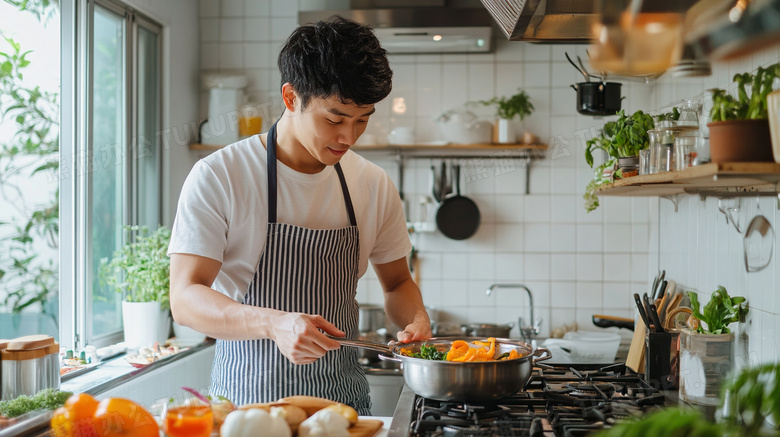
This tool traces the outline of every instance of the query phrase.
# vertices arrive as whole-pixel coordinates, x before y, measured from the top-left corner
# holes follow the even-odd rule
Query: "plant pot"
[[[206,339],[206,335],[188,327],[180,325],[174,321],[173,324],[173,328],[176,344],[180,347],[190,347],[201,343]]]
[[[719,397],[722,384],[734,367],[734,343],[735,337],[733,333],[712,335],[708,334],[702,334],[684,328],[680,335],[680,361],[679,396],[684,401],[695,404],[717,406],[721,402]]]
[[[150,347],[156,342],[162,345],[167,341],[170,326],[170,314],[168,310],[161,309],[159,302],[132,302],[122,301],[122,308],[123,321],[125,344],[127,348],[132,349],[143,347]]]
[[[623,178],[638,175],[639,171],[639,155],[634,156],[618,158],[618,166],[622,171]]]
[[[516,143],[516,133],[514,124],[512,120],[500,118],[496,120],[493,131],[493,143]]]
[[[710,154],[711,162],[721,163],[730,162],[774,162],[770,132],[768,120],[728,120],[708,123],[710,134]]]

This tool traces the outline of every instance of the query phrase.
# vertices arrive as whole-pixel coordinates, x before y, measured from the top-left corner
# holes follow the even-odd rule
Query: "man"
[[[367,382],[357,361],[357,351],[326,336],[357,337],[358,316],[356,285],[370,260],[384,290],[385,308],[390,320],[404,329],[396,335],[401,343],[431,338],[430,322],[417,286],[411,278],[405,258],[411,249],[399,194],[383,170],[349,150],[363,132],[376,104],[390,94],[392,73],[385,53],[370,28],[336,16],[328,20],[296,28],[282,49],[278,60],[282,81],[283,115],[266,134],[239,141],[199,161],[188,176],[181,193],[169,253],[171,257],[171,308],[176,321],[217,339],[210,393],[224,396],[239,404],[272,401],[282,397],[301,394],[329,398],[355,407],[361,414],[371,414]]]

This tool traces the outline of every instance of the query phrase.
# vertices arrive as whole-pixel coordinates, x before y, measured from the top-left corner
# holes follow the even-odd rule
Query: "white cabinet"
[[[371,413],[375,416],[384,416],[388,417],[393,416],[401,391],[404,385],[403,375],[401,373],[387,374],[373,374],[367,372],[366,377],[368,381],[370,389],[370,396],[372,403]]]

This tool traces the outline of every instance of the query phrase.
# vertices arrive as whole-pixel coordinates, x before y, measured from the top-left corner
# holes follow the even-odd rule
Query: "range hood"
[[[599,17],[597,11],[597,0],[480,0],[489,12],[505,35],[509,40],[554,43],[589,43],[592,38],[592,26]],[[661,12],[677,10],[686,10],[698,0],[646,0],[641,2],[643,10],[647,12]],[[600,0],[608,7],[624,8],[627,4],[628,0]]]
[[[402,54],[425,53],[483,53],[491,51],[492,21],[490,15],[478,1],[416,0],[352,0],[341,9],[301,10],[298,14],[298,24],[310,23],[336,15],[351,19],[373,28],[382,45],[389,53]]]

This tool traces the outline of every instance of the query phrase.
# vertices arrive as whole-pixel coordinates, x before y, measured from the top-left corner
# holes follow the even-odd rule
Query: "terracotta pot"
[[[763,120],[732,120],[708,123],[710,134],[710,153],[712,162],[774,162],[768,119]]]

